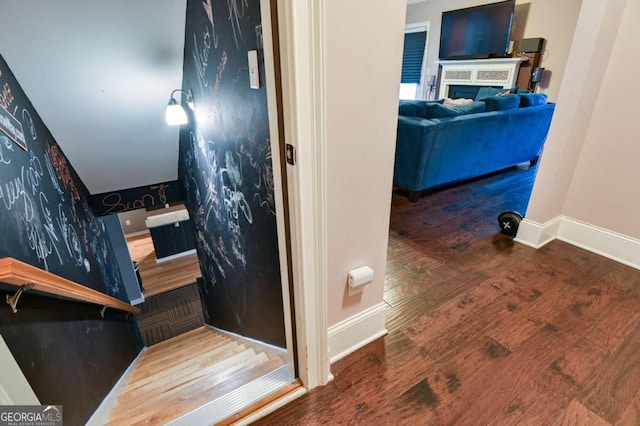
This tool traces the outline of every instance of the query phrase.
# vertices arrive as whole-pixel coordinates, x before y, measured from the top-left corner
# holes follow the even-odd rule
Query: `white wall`
[[[327,163],[328,185],[327,192],[328,214],[328,324],[333,325],[382,302],[387,248],[397,119],[398,96],[406,6],[404,1],[370,0],[328,0],[326,4],[325,38],[326,58],[326,93]],[[360,295],[349,297],[347,293],[347,275],[349,270],[368,264],[375,272],[375,282],[366,286]]]
[[[518,232],[518,241],[536,247],[557,238],[633,267],[640,270],[640,224],[637,213],[640,203],[640,170],[635,163],[640,151],[637,140],[640,124],[637,119],[637,108],[634,94],[640,87],[635,70],[640,63],[640,55],[633,44],[640,34],[636,22],[640,12],[640,6],[636,0],[584,0],[578,21],[567,69],[567,76],[560,92],[558,106],[541,161],[526,217]]]
[[[558,96],[570,47],[572,41],[576,23],[582,0],[517,0],[516,5],[514,24],[512,32],[512,39],[518,41],[524,38],[542,37],[547,40],[546,48],[541,65],[549,71],[539,89],[548,94],[551,101],[555,101]],[[427,49],[427,67],[431,74],[436,74],[438,69],[437,61],[438,57],[442,12],[462,8],[475,6],[493,2],[485,0],[431,0],[407,6],[407,23],[430,21],[431,29]]]
[[[578,190],[572,182],[576,169],[584,170],[584,165],[578,165],[582,162],[581,153],[589,134],[596,129],[591,124],[603,91],[602,87],[606,75],[615,64],[609,62],[612,51],[611,46],[617,43],[618,30],[625,4],[618,1],[584,0],[567,66],[567,74],[572,78],[567,78],[562,87],[553,120],[541,160],[527,213],[527,219],[540,224],[544,224],[563,214],[569,190],[573,186],[574,198]],[[607,148],[614,146],[620,142],[608,136],[599,143],[606,141]],[[613,149],[604,148],[608,152],[602,152],[604,160],[615,154]],[[615,109],[617,114],[621,109],[626,97],[621,97]],[[600,165],[588,164],[592,173],[599,173]],[[626,132],[633,122],[621,123],[621,132]],[[566,206],[573,212],[577,212],[572,202]],[[605,205],[599,205],[596,210],[606,210]],[[612,114],[615,122],[619,121],[616,114]],[[613,130],[613,123],[606,128]]]
[[[640,38],[640,26],[636,25],[640,14],[640,4],[636,1],[627,1],[618,26],[615,41],[609,46],[610,56],[607,69],[598,92],[598,97],[593,107],[593,113],[585,136],[581,153],[562,213],[575,219],[628,236],[640,239],[640,222],[638,212],[640,208],[640,142],[638,136],[640,132],[639,108],[636,94],[640,92],[640,81],[637,76],[640,65],[640,54],[637,49],[637,42]]]

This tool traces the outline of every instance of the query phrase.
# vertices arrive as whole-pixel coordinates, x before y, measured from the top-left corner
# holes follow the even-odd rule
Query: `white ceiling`
[[[164,112],[171,90],[181,88],[186,0],[0,0],[0,53],[6,61],[46,125],[92,194],[174,180],[177,178],[178,127],[167,127],[164,121]]]

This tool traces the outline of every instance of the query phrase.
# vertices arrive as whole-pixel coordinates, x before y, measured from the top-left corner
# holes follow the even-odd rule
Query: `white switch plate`
[[[259,76],[258,59],[257,50],[248,51],[249,79],[250,77],[250,87],[254,89],[259,89]]]
[[[125,219],[125,223],[128,227],[129,226],[131,225],[131,221],[127,219],[126,221]]]

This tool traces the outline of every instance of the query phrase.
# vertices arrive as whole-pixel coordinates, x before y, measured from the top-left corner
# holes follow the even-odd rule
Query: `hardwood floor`
[[[126,238],[132,260],[139,263],[139,269],[144,289],[144,293],[145,297],[150,297],[176,289],[196,282],[196,279],[201,277],[201,273],[198,261],[197,254],[192,254],[172,260],[156,263],[156,259],[155,250],[149,233]]]
[[[498,232],[497,215],[505,210],[526,210],[527,198],[518,195],[531,189],[535,170],[514,170],[422,197],[415,205],[396,193],[393,197],[387,271],[384,299],[388,305],[387,328],[390,333],[332,365],[335,379],[256,423],[272,425],[358,424],[383,425],[640,425],[640,272],[557,240],[538,251],[516,243]]]
[[[163,424],[180,417],[220,397],[242,385],[265,375],[283,365],[282,355],[274,350],[254,342],[246,342],[241,339],[219,333],[207,327],[201,327],[155,345],[148,349],[137,363],[122,393],[118,398],[117,406],[111,411],[109,425],[122,425]]]

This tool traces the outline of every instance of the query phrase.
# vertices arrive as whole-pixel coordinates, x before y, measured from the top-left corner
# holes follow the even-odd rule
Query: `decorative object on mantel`
[[[426,99],[428,100],[432,100],[434,95],[435,95],[435,91],[437,84],[436,79],[436,75],[429,75],[428,79],[427,88],[427,94]]]

